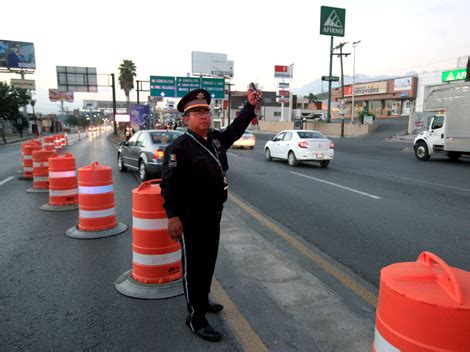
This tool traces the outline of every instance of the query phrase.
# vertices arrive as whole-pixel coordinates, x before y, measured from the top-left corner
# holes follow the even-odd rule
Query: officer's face
[[[198,109],[189,112],[188,116],[187,121],[188,128],[196,132],[206,132],[209,130],[211,122],[211,117],[210,110],[206,109]]]

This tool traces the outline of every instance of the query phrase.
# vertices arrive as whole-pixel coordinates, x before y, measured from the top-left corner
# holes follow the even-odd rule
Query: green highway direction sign
[[[176,86],[175,77],[163,76],[150,76],[150,96],[156,96],[164,98],[174,98],[175,96]]]
[[[346,10],[341,8],[337,8],[324,6],[321,6],[320,35],[326,35],[344,37],[345,33],[345,16]]]
[[[442,74],[441,78],[442,82],[447,82],[459,80],[465,80],[466,78],[466,69],[457,69],[455,70],[447,71],[443,71]]]
[[[322,81],[339,81],[339,77],[337,76],[322,76]]]
[[[184,96],[192,90],[200,88],[200,78],[198,77],[176,77],[176,97],[182,97]]]
[[[203,78],[205,77],[201,78],[201,88],[202,88],[208,91],[212,98],[213,99],[224,99],[225,95],[225,80],[222,78]]]

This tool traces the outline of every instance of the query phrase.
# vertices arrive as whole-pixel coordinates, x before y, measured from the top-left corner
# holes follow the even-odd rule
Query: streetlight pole
[[[289,111],[288,122],[292,121],[292,108],[293,100],[292,91],[292,87],[293,69],[294,63],[292,63],[289,67],[290,82],[289,87]]]
[[[351,113],[351,123],[355,122],[354,121],[355,109],[355,97],[354,93],[355,77],[356,77],[355,70],[355,56],[356,46],[362,41],[360,40],[352,43],[353,49],[353,74],[352,93]]]

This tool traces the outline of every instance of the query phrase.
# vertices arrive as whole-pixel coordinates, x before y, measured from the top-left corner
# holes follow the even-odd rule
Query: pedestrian
[[[168,232],[173,239],[180,241],[182,250],[184,291],[189,314],[186,319],[186,324],[193,333],[208,341],[219,341],[223,335],[211,326],[206,318],[206,312],[219,313],[224,307],[220,304],[214,302],[209,299],[210,288],[218,251],[220,227],[223,205],[227,198],[228,183],[226,175],[228,164],[225,151],[237,140],[241,137],[255,115],[254,110],[257,100],[261,100],[262,95],[249,89],[247,93],[247,101],[238,117],[224,131],[211,129],[210,101],[211,97],[205,89],[197,89],[190,92],[179,101],[177,109],[184,114],[184,121],[188,128],[187,132],[176,139],[165,151],[163,163],[161,188],[164,201],[163,205],[168,217]]]

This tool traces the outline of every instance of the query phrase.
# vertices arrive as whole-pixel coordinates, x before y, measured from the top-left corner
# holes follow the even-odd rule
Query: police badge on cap
[[[211,101],[210,94],[204,89],[195,89],[190,92],[183,97],[179,102],[177,106],[177,110],[184,113],[196,108],[203,108],[210,109],[209,105]]]

